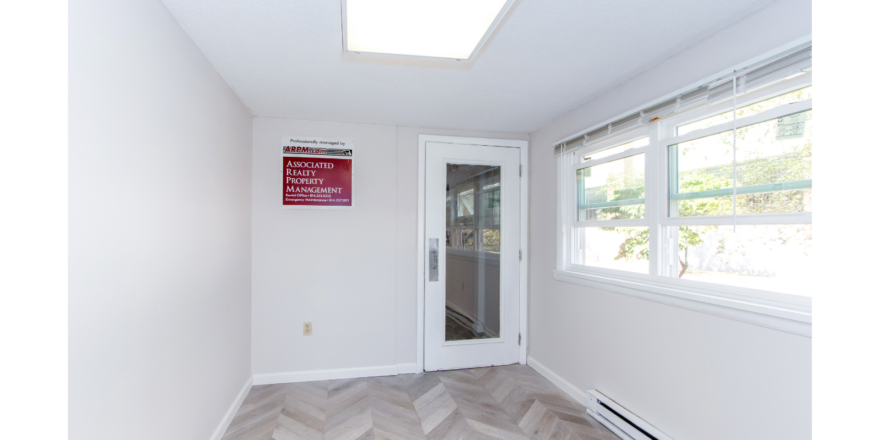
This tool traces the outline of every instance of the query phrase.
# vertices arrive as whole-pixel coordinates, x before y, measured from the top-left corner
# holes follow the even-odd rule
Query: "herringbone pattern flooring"
[[[252,388],[222,440],[463,440],[619,440],[615,435],[585,413],[585,408],[527,366],[508,366],[384,377],[256,386]]]

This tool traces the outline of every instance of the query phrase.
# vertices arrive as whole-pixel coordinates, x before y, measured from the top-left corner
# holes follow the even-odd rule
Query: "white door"
[[[433,371],[518,363],[519,358],[520,222],[520,149],[513,148],[426,142],[425,225],[426,229],[425,308],[425,371]]]

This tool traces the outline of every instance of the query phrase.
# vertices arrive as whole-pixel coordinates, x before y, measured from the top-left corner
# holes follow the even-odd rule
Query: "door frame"
[[[419,135],[418,201],[418,217],[417,290],[417,371],[423,372],[425,361],[425,295],[426,219],[426,143],[431,142],[452,144],[518,148],[520,152],[520,163],[523,171],[520,180],[520,246],[522,253],[520,264],[519,297],[519,324],[521,339],[519,347],[519,364],[527,364],[528,332],[528,188],[529,142],[525,140],[499,139],[434,135]]]

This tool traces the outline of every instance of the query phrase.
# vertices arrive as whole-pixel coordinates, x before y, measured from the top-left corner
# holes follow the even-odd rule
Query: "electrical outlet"
[[[303,330],[303,334],[307,336],[312,334],[312,323],[310,322],[305,322],[304,325]]]

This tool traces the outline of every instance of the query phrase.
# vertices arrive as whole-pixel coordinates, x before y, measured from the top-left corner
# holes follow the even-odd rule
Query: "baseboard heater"
[[[597,390],[588,390],[587,395],[587,412],[612,431],[623,440],[674,440],[630,412]]]

